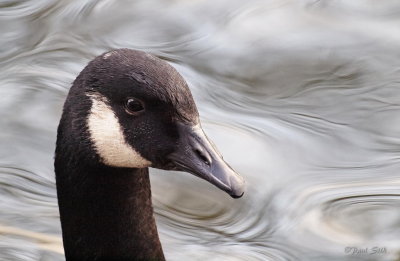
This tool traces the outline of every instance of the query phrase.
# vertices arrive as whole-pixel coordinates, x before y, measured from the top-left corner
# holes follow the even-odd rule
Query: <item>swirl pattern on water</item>
[[[188,81],[197,103],[206,131],[233,167],[245,176],[248,183],[248,192],[242,200],[234,201],[204,182],[183,173],[153,171],[151,175],[156,216],[163,246],[168,260],[339,260],[398,260],[400,255],[399,204],[400,86],[400,21],[398,17],[400,2],[393,0],[377,3],[371,0],[335,1],[296,0],[206,1],[129,1],[93,0],[89,1],[7,0],[0,3],[0,84],[0,208],[0,260],[62,260],[59,222],[52,164],[56,129],[64,99],[72,81],[87,62],[103,51],[123,47],[149,51],[172,63]],[[386,248],[388,253],[365,256],[346,253],[346,247],[364,248],[379,247]]]

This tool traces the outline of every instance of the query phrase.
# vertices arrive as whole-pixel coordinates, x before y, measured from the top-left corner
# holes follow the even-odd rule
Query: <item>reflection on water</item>
[[[226,158],[247,180],[248,192],[242,200],[233,200],[210,185],[187,174],[152,170],[151,176],[155,209],[162,243],[168,260],[400,260],[400,159],[400,51],[400,2],[393,0],[376,2],[371,0],[335,1],[295,0],[241,1],[161,1],[124,1],[96,0],[88,1],[7,0],[0,2],[0,127],[0,260],[64,260],[60,250],[60,228],[52,164],[56,129],[65,97],[72,81],[89,60],[100,53],[113,48],[125,47],[149,51],[170,62],[182,73],[189,83],[202,117],[204,127]],[[378,247],[381,252],[371,252]]]

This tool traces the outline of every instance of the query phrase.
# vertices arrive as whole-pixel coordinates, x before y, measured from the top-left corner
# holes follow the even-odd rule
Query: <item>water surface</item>
[[[64,100],[74,78],[91,59],[105,51],[123,47],[148,51],[170,62],[187,80],[197,103],[205,130],[231,165],[246,178],[248,185],[246,196],[239,200],[234,200],[207,183],[187,174],[151,170],[153,199],[161,240],[168,260],[300,260],[308,261],[361,260],[400,260],[400,15],[399,1],[346,0],[320,1],[313,0],[221,1],[193,0],[107,1],[3,0],[0,4],[0,190],[0,260],[62,260],[61,235],[54,180],[53,155],[57,126]]]

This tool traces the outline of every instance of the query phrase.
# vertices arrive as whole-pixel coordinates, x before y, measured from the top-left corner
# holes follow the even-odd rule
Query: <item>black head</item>
[[[122,168],[138,168],[153,167],[162,169],[187,171],[210,182],[234,197],[240,197],[244,190],[244,180],[223,161],[222,157],[209,142],[200,125],[198,113],[192,96],[186,82],[176,70],[167,63],[153,56],[143,52],[127,49],[119,49],[104,54],[91,61],[75,80],[67,99],[59,129],[59,136],[68,136],[67,142],[82,148],[89,147],[89,150],[75,148],[76,153],[88,154],[93,153],[97,156],[84,155],[80,157],[92,160],[93,164],[103,164],[111,167]]]

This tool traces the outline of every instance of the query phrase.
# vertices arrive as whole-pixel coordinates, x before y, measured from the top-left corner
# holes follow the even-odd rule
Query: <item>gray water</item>
[[[87,1],[75,0],[0,0],[0,260],[63,260],[53,166],[53,155],[57,126],[64,100],[74,78],[92,58],[107,50],[124,47],[148,51],[170,62],[187,80],[197,103],[205,130],[231,165],[247,179],[247,192],[242,199],[234,200],[209,184],[186,173],[151,170],[153,199],[161,241],[168,260],[389,260],[400,260],[400,2],[396,0],[379,1],[369,0],[268,0],[264,1],[214,0]]]

